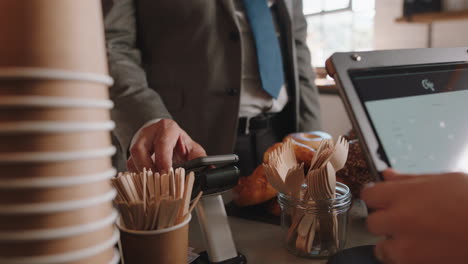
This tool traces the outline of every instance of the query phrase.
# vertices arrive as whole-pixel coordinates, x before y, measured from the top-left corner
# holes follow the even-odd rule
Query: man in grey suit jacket
[[[104,0],[106,35],[110,71],[116,82],[109,92],[115,104],[112,116],[117,125],[114,132],[123,156],[130,159],[126,166],[138,170],[144,167],[153,167],[158,170],[169,168],[174,160],[181,161],[205,155],[205,151],[210,155],[237,152],[250,170],[258,164],[265,149],[288,133],[315,130],[320,127],[318,93],[313,83],[314,75],[311,65],[310,54],[305,42],[307,31],[306,21],[302,11],[302,0]],[[253,7],[246,15],[247,1],[267,1],[281,52],[281,76],[285,78],[278,95],[271,96],[262,88],[263,80],[259,73],[260,62],[259,37],[253,36],[254,24]],[[157,162],[153,165],[150,157],[154,153]],[[132,155],[128,158],[127,151]]]

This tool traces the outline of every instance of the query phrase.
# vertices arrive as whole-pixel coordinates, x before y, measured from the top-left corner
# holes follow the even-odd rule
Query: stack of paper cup
[[[32,0],[26,1],[2,0],[0,6],[0,263],[5,264],[82,264],[87,263],[104,264],[117,263],[119,258],[114,248],[119,236],[113,225],[117,215],[111,203],[116,194],[110,183],[110,178],[116,175],[109,158],[116,152],[110,141],[110,132],[114,126],[109,113],[113,105],[108,98],[108,89],[113,80],[108,76],[100,0]]]

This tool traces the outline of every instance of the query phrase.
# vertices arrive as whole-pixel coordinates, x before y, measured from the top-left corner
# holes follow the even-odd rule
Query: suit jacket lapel
[[[286,46],[285,51],[287,55],[284,59],[285,65],[286,74],[288,81],[288,91],[290,95],[294,98],[294,106],[298,112],[298,97],[296,96],[298,93],[298,78],[296,69],[296,56],[294,36],[294,26],[293,11],[294,9],[293,4],[293,0],[276,0],[278,7],[278,15],[280,19],[284,29],[282,33],[285,34],[286,38],[284,42]]]
[[[222,2],[221,3],[227,11],[234,23],[236,22],[235,13],[235,7],[233,1],[235,0],[216,0],[218,1]]]
[[[277,4],[283,4],[285,7],[287,11],[287,15],[289,16],[289,19],[291,19],[293,15],[293,1],[291,0],[276,0],[277,2]]]

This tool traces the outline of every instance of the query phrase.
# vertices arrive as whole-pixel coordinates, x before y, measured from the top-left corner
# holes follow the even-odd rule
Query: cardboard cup
[[[21,242],[30,241],[42,240],[43,241],[47,240],[51,240],[63,238],[85,234],[91,232],[97,231],[107,226],[114,224],[118,216],[118,212],[115,209],[112,214],[101,220],[94,222],[88,223],[81,225],[67,227],[61,228],[43,229],[29,230],[23,230],[22,232],[12,231],[4,231],[0,232],[0,241],[5,241],[12,242],[17,241]]]
[[[153,263],[176,264],[186,264],[188,260],[188,235],[189,223],[191,219],[191,214],[181,224],[168,228],[152,231],[139,231],[129,230],[124,227],[120,218],[117,222],[117,226],[121,232],[120,244],[123,262],[127,264],[137,263],[142,264]]]
[[[93,158],[87,159],[56,162],[51,162],[41,163],[43,162],[25,164],[17,163],[0,163],[1,179],[23,179],[43,177],[51,178],[52,177],[59,177],[61,178],[69,176],[71,177],[75,176],[92,174],[101,172],[112,169],[112,163],[110,157],[103,157],[99,158]]]
[[[61,151],[29,152],[16,152],[0,153],[0,164],[23,164],[27,166],[27,164],[40,163],[49,163],[73,161],[98,158],[105,157],[109,157],[113,156],[116,152],[116,147],[112,146],[107,148],[87,150],[71,151]]]
[[[116,197],[117,193],[116,189],[111,189],[111,191],[95,196],[77,200],[69,200],[56,202],[38,203],[11,204],[0,204],[0,216],[7,215],[32,214],[48,214],[58,212],[77,210],[85,208],[106,202],[110,202]]]
[[[5,80],[64,80],[85,82],[105,84],[107,86],[113,86],[113,79],[109,75],[89,72],[76,71],[63,69],[58,69],[43,67],[32,67],[10,66],[6,66],[4,67],[0,67],[0,80]]]
[[[73,236],[55,239],[47,240],[16,241],[4,241],[0,240],[0,256],[5,257],[39,256],[44,256],[71,252],[95,246],[108,240],[114,235],[114,225],[111,224],[99,230]]]
[[[52,188],[69,187],[71,186],[89,184],[104,181],[108,181],[116,175],[117,171],[115,169],[111,169],[106,171],[95,173],[83,175],[74,176],[54,177],[35,177],[23,179],[22,178],[14,179],[10,179],[0,178],[0,190],[17,189],[31,189]]]
[[[113,211],[113,207],[110,201],[106,201],[97,204],[79,209],[47,213],[14,214],[10,214],[0,215],[0,232],[5,231],[11,232],[17,230],[18,232],[32,230],[60,228],[64,228],[72,226],[83,225],[101,220],[111,215]]]
[[[75,261],[55,262],[43,262],[48,264],[52,263],[63,264],[95,264],[99,263],[106,264],[118,264],[119,262],[119,256],[115,249],[111,248],[110,248],[106,250],[105,251],[93,256],[81,259]],[[37,262],[31,262],[27,264],[37,264]],[[26,264],[25,262],[21,262],[21,263]]]
[[[17,264],[89,264],[93,263],[112,264],[119,264],[119,254],[114,247],[119,238],[119,234],[116,230],[112,237],[100,244],[87,248],[76,251],[44,256],[14,257],[0,257],[0,263]]]
[[[89,132],[54,133],[34,134],[29,133],[25,134],[4,134],[0,136],[0,153],[30,152],[61,151],[76,151],[98,149],[102,149],[112,145],[110,134],[108,131],[93,131]]]
[[[29,121],[7,122],[0,122],[0,135],[11,134],[52,133],[65,133],[78,132],[101,131],[112,131],[115,127],[115,123],[109,120],[107,121],[90,122],[74,121],[69,122],[67,121]]]
[[[0,37],[0,66],[45,67],[49,68],[75,70],[79,71],[106,74],[107,66],[101,2],[92,0],[62,0],[58,1],[42,0],[19,1],[13,0],[0,1],[0,31],[4,37]]]
[[[102,84],[88,82],[59,80],[0,80],[0,96],[52,96],[74,98],[78,98],[99,99],[104,100],[109,98],[109,89],[106,85]]]
[[[13,109],[17,110],[20,109],[36,110],[45,109],[56,109],[60,110],[65,109],[105,109],[109,110],[113,108],[113,102],[110,100],[102,100],[87,98],[75,98],[52,96],[27,96],[17,95],[9,96],[5,95],[0,97],[0,109],[6,110]]]
[[[80,108],[30,108],[29,109],[23,108],[9,108],[11,109],[2,108],[0,112],[0,122],[29,121],[107,121],[111,119],[109,110],[104,109]]]
[[[18,189],[0,189],[0,205],[28,204],[32,204],[52,202],[58,202],[84,199],[90,197],[94,197],[104,193],[110,192],[113,188],[109,180],[108,180],[98,182],[64,187],[44,188]]]
[[[118,255],[116,255],[116,251],[112,248],[109,248],[103,252],[94,256],[75,261],[69,261],[62,263],[65,264],[89,264],[94,263],[113,264],[117,264],[116,259],[118,259]]]

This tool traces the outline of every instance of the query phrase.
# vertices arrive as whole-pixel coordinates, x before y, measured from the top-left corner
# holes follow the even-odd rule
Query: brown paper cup
[[[79,225],[62,228],[41,229],[29,230],[22,230],[22,232],[14,231],[0,231],[0,241],[9,242],[20,242],[20,243],[40,240],[45,241],[60,239],[70,237],[74,237],[80,235],[98,231],[110,225],[113,225],[119,213],[115,210],[111,214],[104,218],[98,221]]]
[[[29,164],[14,163],[10,164],[6,163],[0,163],[0,169],[1,173],[0,178],[5,179],[22,179],[44,177],[64,177],[71,176],[69,177],[97,173],[112,169],[111,159],[108,157],[103,157],[99,158],[95,158],[79,160],[57,162],[37,163],[27,163]]]
[[[111,201],[105,201],[86,207],[80,209],[59,211],[58,212],[42,213],[16,214],[8,214],[0,215],[0,232],[5,231],[11,232],[12,231],[18,231],[18,232],[30,230],[37,230],[59,228],[63,228],[95,222],[104,219],[113,213],[113,207]]]
[[[107,85],[95,83],[78,81],[50,80],[0,80],[0,96],[52,96],[73,98],[96,99],[104,100],[109,98],[109,89]]]
[[[44,67],[49,68],[74,70],[78,71],[107,74],[107,68],[101,2],[93,0],[54,0],[30,0],[26,2],[13,0],[0,1],[0,31],[5,38],[0,37],[0,66]]]
[[[110,158],[112,156],[116,153],[116,147],[113,146],[104,148],[88,150],[68,151],[50,151],[22,152],[16,152],[0,153],[0,164],[23,164],[26,166],[30,164],[39,163],[51,163],[73,161],[91,159],[106,157]]]
[[[91,132],[54,133],[40,134],[4,134],[0,136],[0,153],[29,152],[62,151],[76,151],[98,149],[102,149],[112,145],[109,131],[93,131]]]
[[[63,187],[16,189],[0,189],[0,205],[27,204],[33,204],[51,202],[58,202],[84,199],[97,196],[101,194],[110,192],[113,188],[109,180],[104,181]]]
[[[110,239],[90,248],[85,248],[78,251],[69,252],[58,254],[44,256],[14,257],[6,257],[0,256],[0,263],[11,263],[34,264],[98,264],[119,264],[119,255],[114,246],[119,237],[118,232],[114,232],[113,236]]]
[[[115,169],[112,169],[101,172],[83,175],[74,176],[54,177],[37,177],[12,179],[0,178],[0,191],[12,189],[16,190],[27,189],[41,189],[69,187],[78,185],[82,185],[95,183],[104,181],[108,181],[116,175],[117,171]]]
[[[189,223],[191,219],[191,215],[189,215],[185,221],[178,225],[164,229],[152,231],[139,231],[129,230],[122,226],[120,219],[117,221],[117,225],[121,232],[120,246],[123,260],[125,264],[131,264],[135,263],[142,264],[158,263],[171,264],[186,264],[188,260],[188,235]]]
[[[69,261],[62,263],[65,264],[89,264],[94,263],[113,264],[117,264],[118,255],[116,255],[116,251],[112,248],[109,248],[103,252],[94,256],[75,261]]]
[[[86,233],[68,237],[48,240],[20,241],[4,241],[0,240],[0,256],[5,257],[37,256],[42,256],[66,253],[80,250],[98,245],[110,239],[114,233],[114,226],[113,224],[96,231]]]
[[[0,109],[3,110],[34,110],[51,109],[58,110],[81,109],[85,109],[98,110],[102,109],[109,110],[113,108],[113,102],[110,100],[104,100],[88,98],[76,98],[53,96],[39,96],[17,95],[2,95],[0,98]]]
[[[111,119],[109,110],[105,109],[77,108],[54,108],[56,109],[48,108],[49,109],[39,108],[21,109],[15,108],[7,109],[3,108],[0,112],[0,122],[29,121],[100,121],[107,121]]]

